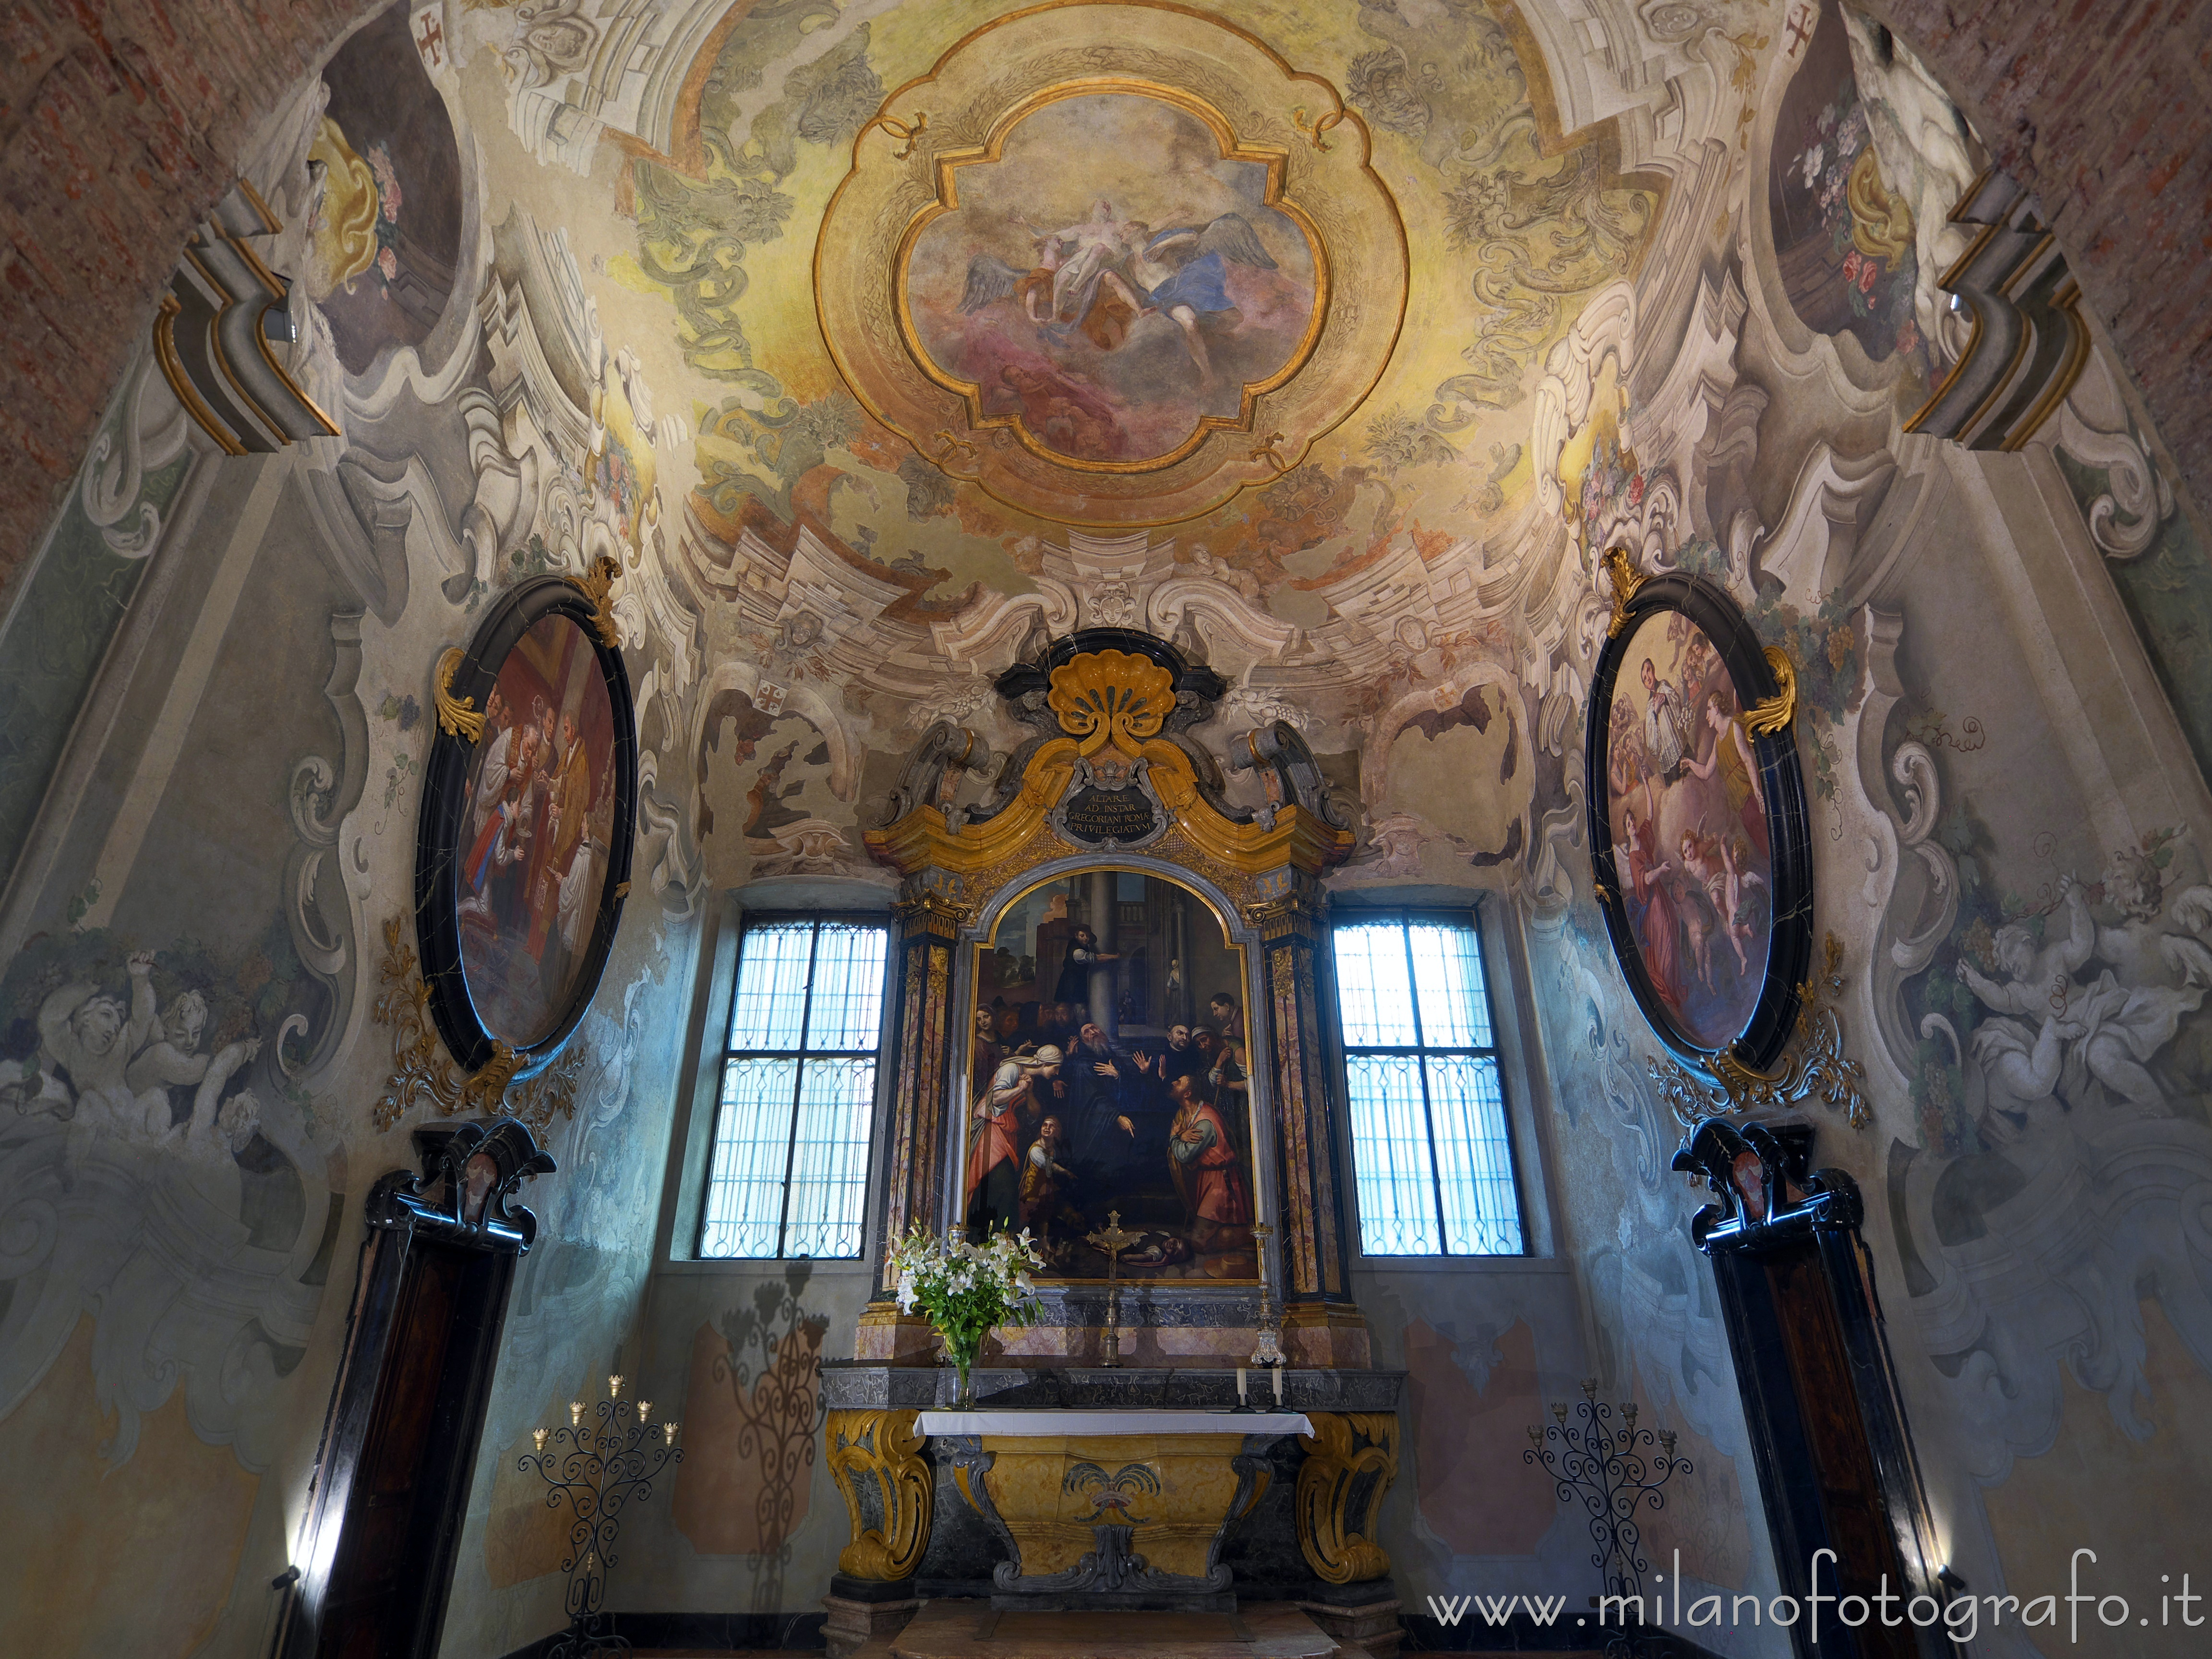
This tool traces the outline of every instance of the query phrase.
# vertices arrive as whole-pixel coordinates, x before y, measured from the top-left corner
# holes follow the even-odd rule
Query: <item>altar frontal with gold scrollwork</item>
[[[1408,254],[1398,210],[1369,159],[1369,132],[1335,89],[1229,24],[1167,5],[1080,3],[1035,8],[976,30],[888,99],[854,143],[852,165],[823,217],[813,267],[818,320],[837,368],[861,404],[951,477],[975,483],[1011,506],[1067,523],[1130,526],[1187,520],[1297,466],[1311,442],[1351,414],[1380,375],[1395,344],[1407,295]]]

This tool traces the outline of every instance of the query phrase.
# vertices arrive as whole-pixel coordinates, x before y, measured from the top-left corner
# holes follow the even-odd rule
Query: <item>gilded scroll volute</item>
[[[918,1413],[913,1410],[842,1410],[828,1413],[829,1467],[848,1508],[852,1537],[838,1558],[838,1571],[850,1577],[875,1582],[894,1582],[912,1577],[929,1543],[933,1493],[933,1467],[922,1449],[925,1437],[915,1431]],[[882,1524],[870,1525],[856,1482],[871,1482]]]
[[[1384,1577],[1391,1570],[1389,1555],[1375,1540],[1382,1499],[1397,1474],[1399,1425],[1395,1413],[1307,1413],[1316,1432],[1299,1440],[1307,1455],[1299,1472],[1295,1497],[1296,1525],[1301,1549],[1310,1566],[1326,1583],[1344,1584]]]

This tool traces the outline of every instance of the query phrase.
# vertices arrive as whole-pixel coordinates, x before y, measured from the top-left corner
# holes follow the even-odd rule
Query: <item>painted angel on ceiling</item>
[[[1022,221],[1034,234],[1036,264],[1026,272],[987,252],[971,258],[960,309],[964,315],[1011,299],[1039,326],[1062,341],[1079,332],[1103,352],[1117,349],[1139,319],[1157,313],[1176,323],[1205,391],[1217,380],[1206,333],[1235,331],[1243,319],[1228,291],[1228,263],[1272,271],[1278,266],[1247,218],[1231,211],[1200,225],[1182,225],[1158,231],[1140,219],[1118,219],[1109,200],[1100,198],[1087,218],[1058,229],[1044,230]]]

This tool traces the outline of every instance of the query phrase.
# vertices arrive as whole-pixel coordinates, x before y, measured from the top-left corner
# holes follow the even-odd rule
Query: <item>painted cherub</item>
[[[1728,925],[1727,875],[1717,856],[1714,838],[1686,830],[1680,839],[1680,866],[1684,878],[1680,890],[1683,902],[1682,915],[1700,981],[1708,989],[1715,988],[1711,966],[1711,941],[1717,933],[1729,937],[1741,960],[1743,953]]]
[[[205,1074],[212,1057],[198,1052],[208,1015],[206,1000],[197,988],[188,988],[173,1000],[161,1016],[158,1034],[129,1061],[125,1078],[134,1094],[143,1097],[149,1091],[172,1085],[198,1085]]]
[[[234,1218],[239,1212],[243,1182],[237,1158],[260,1129],[260,1105],[250,1086],[224,1099],[223,1091],[233,1075],[258,1053],[258,1038],[229,1044],[211,1060],[198,1088],[191,1119],[170,1130],[163,1144],[179,1155],[186,1182],[218,1212]]]
[[[2000,927],[1994,934],[1993,952],[1996,967],[2007,976],[2002,984],[1981,974],[1964,955],[1957,963],[1957,976],[1993,1012],[2039,1021],[2046,1016],[2063,1016],[2078,990],[2072,977],[2095,950],[2097,928],[2088,911],[2086,893],[2069,875],[2061,875],[2058,884],[2069,927],[2065,936],[2039,948],[2027,927],[2014,921]]]
[[[1725,926],[1743,974],[1749,975],[1750,967],[1746,948],[1771,913],[1766,881],[1758,872],[1750,868],[1749,845],[1745,836],[1739,833],[1721,836],[1719,845],[1725,875]]]
[[[43,1001],[38,1018],[42,1072],[62,1068],[74,1090],[76,1104],[66,1159],[73,1168],[102,1130],[126,1130],[137,1126],[136,1097],[125,1078],[129,1062],[157,1026],[157,1011],[149,978],[153,963],[151,952],[137,952],[126,962],[131,988],[128,1009],[120,1000],[83,981],[60,987]]]

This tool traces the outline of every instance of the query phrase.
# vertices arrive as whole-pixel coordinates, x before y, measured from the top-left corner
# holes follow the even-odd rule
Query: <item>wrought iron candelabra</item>
[[[684,1461],[684,1450],[675,1443],[680,1427],[674,1419],[653,1424],[649,1401],[622,1399],[624,1377],[609,1376],[607,1398],[588,1407],[581,1400],[570,1403],[568,1425],[532,1430],[536,1450],[518,1459],[520,1472],[538,1474],[548,1484],[547,1507],[571,1510],[570,1553],[561,1567],[568,1576],[566,1604],[571,1624],[545,1656],[545,1659],[582,1659],[585,1655],[631,1652],[632,1643],[609,1630],[604,1607],[606,1571],[619,1561],[615,1550],[624,1507],[649,1498],[653,1482],[669,1464]]]
[[[1540,1468],[1553,1479],[1558,1501],[1584,1510],[1595,1548],[1590,1560],[1601,1568],[1605,1596],[1640,1596],[1649,1562],[1643,1554],[1637,1515],[1646,1507],[1656,1512],[1665,1505],[1662,1489],[1675,1473],[1693,1473],[1690,1461],[1674,1456],[1675,1432],[1637,1428],[1639,1407],[1631,1400],[1616,1407],[1597,1401],[1597,1379],[1582,1382],[1583,1402],[1573,1408],[1574,1422],[1565,1401],[1551,1405],[1554,1424],[1529,1426],[1530,1449],[1523,1453],[1524,1462]],[[1607,1655],[1638,1652],[1635,1640],[1622,1633],[1608,1641]]]

